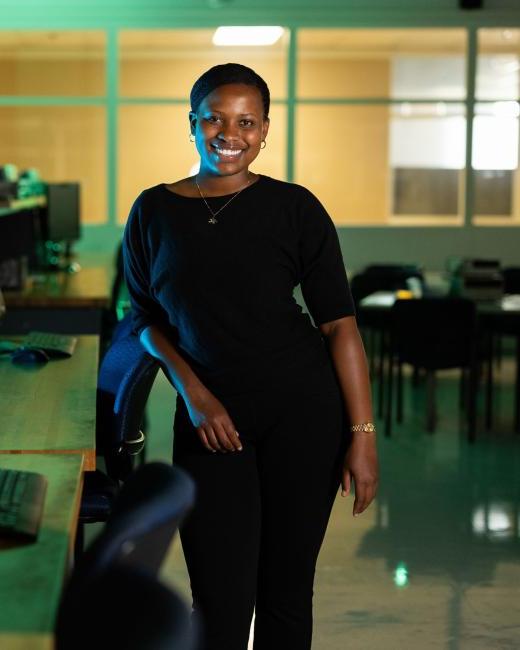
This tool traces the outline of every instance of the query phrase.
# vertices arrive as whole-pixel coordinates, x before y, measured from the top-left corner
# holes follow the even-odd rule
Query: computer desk
[[[0,463],[4,454],[73,454],[84,457],[84,471],[96,470],[95,430],[97,375],[98,369],[99,337],[92,335],[78,336],[77,346],[72,357],[29,366],[14,365],[6,358],[0,360]]]
[[[76,259],[82,267],[80,271],[75,273],[49,271],[30,277],[26,287],[21,291],[4,291],[6,313],[0,324],[0,335],[13,334],[24,334],[32,330],[40,330],[66,334],[100,334],[102,325],[103,312],[110,307],[111,288],[114,269],[113,255],[93,255],[83,254]]]
[[[0,454],[0,466],[4,468],[42,472],[47,478],[48,483],[42,520],[38,538],[35,543],[23,544],[0,540],[0,649],[5,650],[51,650],[54,646],[53,632],[55,619],[65,578],[71,566],[82,487],[83,458],[81,454],[72,455],[44,454]]]

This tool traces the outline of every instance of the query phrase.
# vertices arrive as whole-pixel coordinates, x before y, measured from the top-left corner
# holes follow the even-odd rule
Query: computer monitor
[[[79,270],[79,265],[75,262],[71,263],[71,245],[80,238],[80,183],[64,182],[62,183],[46,183],[46,190],[47,204],[41,215],[41,234],[43,267],[49,270],[65,270],[72,272]]]
[[[44,218],[44,233],[45,239],[54,242],[63,242],[67,244],[72,243],[80,238],[80,188],[79,183],[47,183],[46,187],[47,205]]]

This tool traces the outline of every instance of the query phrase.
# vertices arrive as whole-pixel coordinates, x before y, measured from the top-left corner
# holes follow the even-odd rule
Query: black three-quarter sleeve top
[[[329,357],[318,324],[355,314],[336,229],[329,215],[315,196],[304,187],[260,175],[258,180],[244,189],[216,217],[218,224],[207,223],[211,214],[201,198],[186,197],[173,193],[162,184],[144,190],[134,202],[124,233],[123,248],[125,275],[132,306],[134,332],[138,334],[149,325],[156,325],[166,334],[203,383],[210,389],[236,393],[290,383],[291,378],[312,371],[313,364],[324,364]],[[293,291],[298,284],[315,325],[294,298]],[[232,195],[206,199],[215,213]]]

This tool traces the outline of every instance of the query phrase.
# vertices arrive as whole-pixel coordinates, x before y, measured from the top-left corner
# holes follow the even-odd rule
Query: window
[[[465,71],[466,33],[460,29],[347,29],[309,30],[299,31],[298,52],[296,135],[296,180],[308,185],[323,201],[338,224],[372,224],[405,223],[426,223],[459,224],[463,219],[463,171],[465,164],[465,114],[462,102],[466,94]]]
[[[472,165],[474,172],[474,215],[473,220],[476,225],[488,225],[509,224],[520,221],[520,176],[518,164],[519,137],[520,59],[520,29],[479,29],[476,88],[476,96],[479,101],[475,106],[473,129]]]
[[[81,186],[81,213],[83,223],[100,224],[107,220],[106,111],[104,104],[105,86],[105,59],[106,39],[104,31],[0,31],[0,93],[7,101],[0,108],[0,164],[13,163],[22,171],[27,168],[36,168],[45,182],[78,181]]]

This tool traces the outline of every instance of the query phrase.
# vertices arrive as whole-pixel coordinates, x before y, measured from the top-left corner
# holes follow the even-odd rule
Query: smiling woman
[[[268,133],[270,97],[268,87],[260,77],[244,66],[228,64],[218,67],[218,77],[214,67],[201,76],[194,86],[190,96],[192,110],[189,114],[191,136],[193,134],[200,159],[200,170],[196,176],[183,179],[167,186],[170,190],[186,196],[217,196],[239,191],[248,185],[258,180],[258,175],[249,172],[249,165],[255,160]]]
[[[266,83],[256,72],[242,65],[229,63],[211,68],[197,80],[191,92],[190,131],[201,160],[198,174],[167,184],[160,183],[142,192],[134,203],[125,230],[123,249],[126,278],[134,316],[134,330],[150,354],[158,358],[178,393],[174,425],[173,461],[191,474],[197,486],[197,504],[179,529],[193,595],[193,605],[203,624],[205,650],[246,650],[255,608],[255,648],[285,647],[294,650],[311,649],[313,585],[316,561],[339,485],[347,495],[352,477],[357,485],[352,514],[361,514],[374,498],[377,485],[377,459],[367,366],[354,315],[354,308],[337,233],[330,217],[316,197],[305,187],[250,172],[249,167],[265,144],[269,129],[270,94]],[[292,294],[299,283],[310,314],[304,313]],[[293,492],[304,482],[305,498],[298,501]]]

